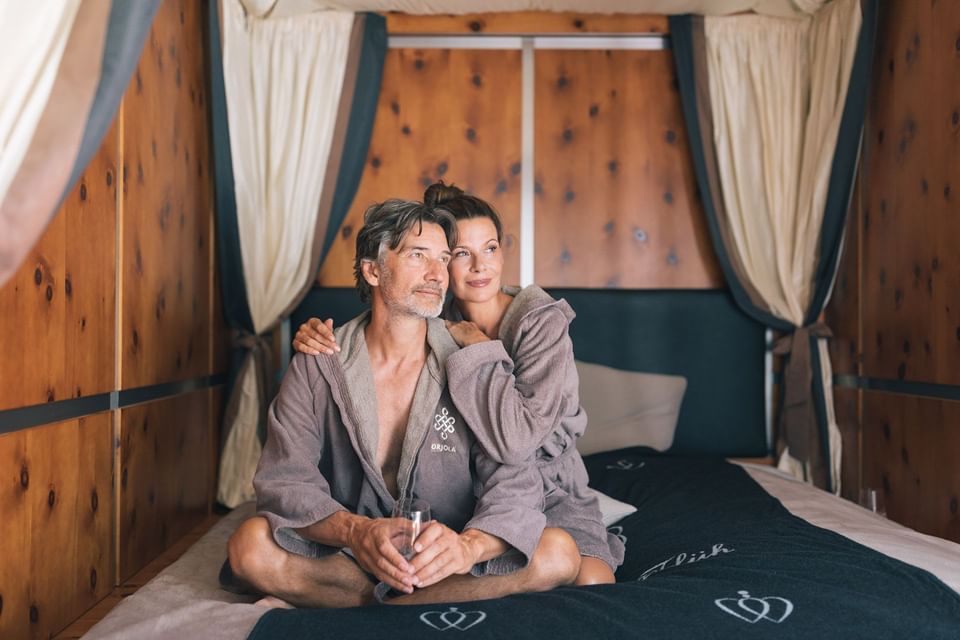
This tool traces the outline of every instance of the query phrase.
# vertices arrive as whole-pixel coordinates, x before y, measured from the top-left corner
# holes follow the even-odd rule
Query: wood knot
[[[50,509],[52,509],[56,502],[56,494],[55,489],[51,488],[48,494],[47,502]]]
[[[91,509],[95,514],[98,510],[99,504],[99,498],[96,489],[91,492]]]
[[[36,624],[39,620],[39,611],[37,606],[34,604],[29,607],[29,619],[32,624]]]
[[[90,573],[90,589],[95,591],[98,579],[97,572],[95,568],[91,568]]]
[[[29,474],[27,466],[22,466],[20,473],[20,484],[23,489],[27,489],[29,485]]]

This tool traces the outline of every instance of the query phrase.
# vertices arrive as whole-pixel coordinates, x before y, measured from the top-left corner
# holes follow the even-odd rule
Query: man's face
[[[451,254],[444,231],[439,225],[430,223],[415,226],[407,232],[395,250],[384,249],[378,267],[379,276],[376,285],[387,307],[396,313],[424,318],[436,317],[441,313],[448,280],[448,266]]]

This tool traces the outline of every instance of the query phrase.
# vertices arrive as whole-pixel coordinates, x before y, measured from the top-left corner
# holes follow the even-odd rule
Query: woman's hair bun
[[[452,200],[462,197],[465,194],[463,190],[453,185],[446,185],[442,180],[430,185],[425,191],[423,198],[426,205],[431,207],[441,205]]]

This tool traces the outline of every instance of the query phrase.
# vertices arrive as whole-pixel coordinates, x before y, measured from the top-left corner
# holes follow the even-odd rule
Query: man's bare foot
[[[275,608],[292,609],[296,607],[283,600],[273,596],[265,596],[253,604],[267,608]]]

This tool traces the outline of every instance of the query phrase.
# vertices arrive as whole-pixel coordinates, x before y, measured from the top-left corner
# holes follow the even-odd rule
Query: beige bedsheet
[[[222,520],[178,560],[137,592],[127,598],[83,638],[92,640],[151,639],[155,638],[220,640],[244,638],[267,609],[251,604],[252,598],[234,595],[218,588],[217,576],[225,555],[226,542],[230,534],[254,510],[251,502],[237,508]],[[815,525],[835,531],[864,545],[933,573],[960,594],[960,545],[916,532],[867,511],[854,504],[804,484],[770,467],[742,464],[748,473],[769,493],[779,499],[789,511]]]
[[[868,547],[934,574],[955,591],[960,592],[960,545],[943,539],[919,533],[866,510],[851,502],[813,488],[771,467],[740,463],[748,473],[769,493],[778,498],[789,511],[814,525],[834,531]]]

